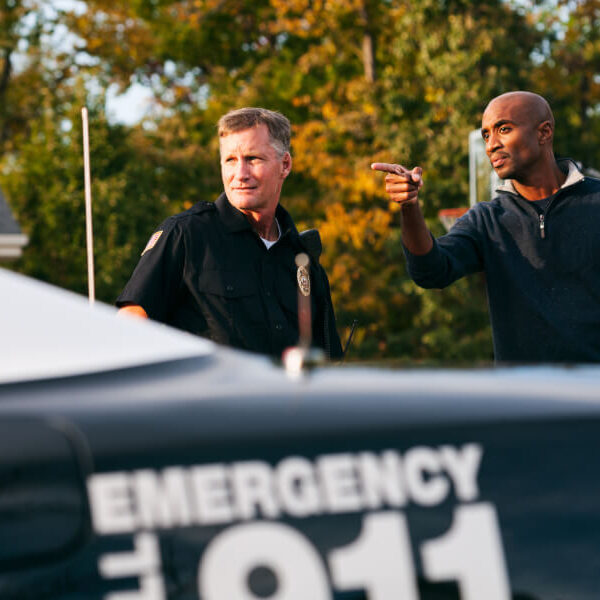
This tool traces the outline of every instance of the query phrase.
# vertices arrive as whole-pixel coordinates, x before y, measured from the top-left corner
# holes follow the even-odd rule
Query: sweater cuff
[[[410,252],[406,246],[402,243],[403,250],[411,273],[424,273],[429,272],[439,264],[441,251],[435,238],[431,235],[433,245],[431,250],[427,254],[421,255],[416,255]]]

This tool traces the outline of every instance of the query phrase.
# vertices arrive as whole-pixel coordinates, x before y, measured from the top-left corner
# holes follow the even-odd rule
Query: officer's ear
[[[284,179],[288,176],[291,171],[292,167],[292,161],[291,154],[287,151],[282,158],[282,178]]]

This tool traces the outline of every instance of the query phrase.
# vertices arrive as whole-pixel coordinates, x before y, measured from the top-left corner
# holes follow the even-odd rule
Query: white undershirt
[[[262,237],[260,237],[267,249],[270,249],[273,245],[277,243],[277,242],[281,236],[281,230],[278,222],[276,218],[275,221],[278,231],[278,235],[276,240],[272,241],[266,239]]]

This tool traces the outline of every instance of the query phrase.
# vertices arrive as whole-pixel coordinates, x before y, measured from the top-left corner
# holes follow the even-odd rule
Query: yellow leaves
[[[198,30],[202,25],[206,16],[216,12],[225,11],[234,12],[233,9],[229,9],[222,0],[181,0],[183,1],[173,3],[163,9],[163,14],[168,13],[169,18],[192,29]]]
[[[320,2],[313,2],[310,0],[271,0],[271,5],[275,11],[275,20],[268,24],[269,31],[274,34],[285,32],[301,37],[306,37],[315,35],[315,26],[319,25]]]
[[[333,41],[329,39],[321,39],[318,45],[312,45],[299,59],[296,66],[302,73],[309,73],[311,70],[330,65],[334,62],[338,49]]]
[[[326,245],[332,245],[336,239],[346,245],[350,246],[359,251],[366,246],[376,249],[380,248],[388,234],[391,216],[387,210],[380,208],[363,209],[357,208],[350,210],[340,202],[336,202],[326,207],[326,220],[320,227],[321,234]]]
[[[271,4],[280,16],[291,13],[298,14],[302,14],[311,11],[311,6],[313,3],[308,0],[271,0]]]
[[[292,98],[292,105],[295,107],[309,106],[311,104],[312,100],[310,96],[311,95],[305,94],[303,95]]]
[[[322,113],[325,120],[333,120],[338,116],[340,107],[333,102],[326,102],[322,108]]]
[[[446,97],[447,95],[446,89],[427,86],[425,90],[425,100],[433,106],[432,115],[432,120],[437,123],[443,122],[448,119],[453,109],[447,103]]]
[[[370,102],[363,102],[361,105],[362,110],[364,114],[373,116],[377,113],[377,109],[376,105]]]
[[[384,186],[383,179],[380,174],[373,172],[370,168],[369,164],[365,164],[363,169],[357,170],[354,171],[355,187],[360,190],[365,195],[369,197],[375,197],[383,195]]]
[[[443,88],[434,88],[428,85],[425,89],[425,100],[429,103],[433,104],[442,102],[444,97],[445,91]]]
[[[289,12],[298,14],[303,12],[309,8],[309,4],[308,0],[271,0],[271,6],[276,10],[278,14],[284,14]]]
[[[321,106],[322,119],[309,121],[294,128],[293,144],[294,156],[294,170],[313,180],[331,197],[349,206],[363,204],[381,196],[382,178],[370,170],[372,148],[371,137],[374,124],[372,117],[358,110],[343,112],[340,105],[330,100]]]
[[[134,15],[131,8],[121,2],[97,12],[90,10],[78,15],[70,15],[68,22],[72,31],[84,41],[86,51],[93,56],[102,59],[109,59],[113,65],[112,75],[122,84],[128,85],[131,72],[136,66],[145,62],[151,54],[155,43],[147,23]]]

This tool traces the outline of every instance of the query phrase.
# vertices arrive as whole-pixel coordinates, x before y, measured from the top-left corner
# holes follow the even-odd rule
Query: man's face
[[[537,162],[542,159],[542,148],[539,142],[540,138],[539,124],[532,115],[532,111],[528,109],[526,101],[518,97],[497,98],[488,105],[483,115],[481,132],[486,145],[486,152],[495,171],[501,179],[513,179],[519,182],[527,178],[535,167]]]
[[[291,170],[291,156],[287,152],[281,157],[272,145],[267,126],[262,124],[252,128],[220,137],[221,171],[225,192],[231,204],[243,212],[274,213],[278,203],[283,182]]]

